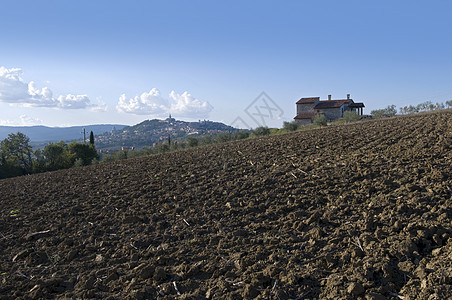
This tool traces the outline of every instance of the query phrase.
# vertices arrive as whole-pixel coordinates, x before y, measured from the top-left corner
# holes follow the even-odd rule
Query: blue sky
[[[170,113],[176,118],[187,120],[209,119],[230,124],[239,117],[250,127],[258,126],[244,111],[264,91],[280,110],[279,118],[266,118],[266,125],[278,127],[295,116],[295,103],[300,97],[318,96],[326,100],[328,93],[339,99],[350,93],[353,99],[366,105],[365,113],[392,104],[402,106],[426,101],[441,102],[452,99],[452,57],[451,53],[452,3],[448,1],[207,1],[6,1],[0,0],[0,125],[31,125],[64,126],[108,123],[135,124],[147,119],[164,118]]]

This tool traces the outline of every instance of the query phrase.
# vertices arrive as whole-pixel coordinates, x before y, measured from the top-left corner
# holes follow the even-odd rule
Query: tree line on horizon
[[[449,100],[444,103],[434,103],[430,101],[426,101],[419,104],[415,106],[411,105],[404,106],[399,108],[399,113],[402,115],[411,114],[430,111],[440,110],[452,107],[452,100]],[[391,117],[397,115],[397,110],[395,105],[390,105],[385,108],[370,111],[371,116],[376,118],[387,117]]]

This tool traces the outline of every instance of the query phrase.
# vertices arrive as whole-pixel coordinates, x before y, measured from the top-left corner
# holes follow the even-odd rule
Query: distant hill
[[[208,121],[188,122],[176,120],[172,117],[165,120],[147,120],[133,126],[129,126],[116,124],[93,125],[66,127],[26,126],[19,127],[9,126],[0,126],[0,141],[4,139],[11,133],[21,132],[29,137],[34,148],[42,148],[50,142],[57,142],[62,140],[66,142],[77,140],[82,142],[83,138],[83,129],[86,130],[87,139],[91,130],[95,135],[95,143],[97,149],[117,150],[123,147],[129,148],[133,147],[140,148],[167,140],[169,133],[172,141],[183,139],[188,136],[213,135],[224,132],[235,132],[237,129],[219,122]]]
[[[115,150],[121,149],[122,147],[129,148],[133,147],[140,148],[147,146],[151,146],[155,143],[166,141],[169,133],[171,140],[175,141],[186,138],[189,136],[210,135],[214,135],[224,132],[234,132],[240,130],[219,122],[208,121],[188,122],[176,120],[172,117],[165,120],[147,120],[133,126],[124,127],[123,129],[110,132],[95,136],[96,149]]]
[[[87,133],[88,138],[91,130],[96,134],[103,134],[111,131],[114,129],[120,130],[127,126],[126,125],[110,124],[105,124],[103,125],[90,125],[84,126],[62,127],[31,126],[16,127],[14,126],[0,126],[0,140],[4,139],[11,133],[15,133],[19,132],[23,133],[29,137],[33,144],[45,142],[57,142],[62,140],[66,141],[77,140],[83,140],[83,129],[85,129]]]

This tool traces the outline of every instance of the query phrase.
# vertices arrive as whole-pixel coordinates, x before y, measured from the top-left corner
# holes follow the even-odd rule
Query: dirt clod
[[[362,295],[364,293],[364,289],[363,286],[359,283],[352,283],[348,286],[347,291],[348,293],[357,296]]]

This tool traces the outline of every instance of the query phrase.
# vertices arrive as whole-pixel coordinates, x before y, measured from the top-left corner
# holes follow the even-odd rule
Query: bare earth
[[[401,117],[211,146],[113,163],[10,179],[0,181],[0,299],[22,298],[193,299],[452,299],[452,110],[438,113]]]

